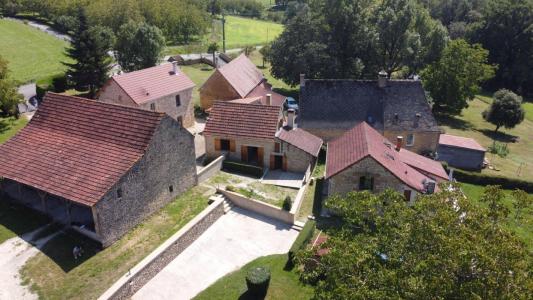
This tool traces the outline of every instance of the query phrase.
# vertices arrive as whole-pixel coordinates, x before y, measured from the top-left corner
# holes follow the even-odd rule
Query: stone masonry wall
[[[96,231],[102,242],[104,247],[111,244],[144,219],[159,209],[189,188],[197,184],[194,142],[191,134],[170,117],[165,117],[157,128],[145,154],[107,193],[95,206],[95,221]],[[122,198],[117,198],[117,191],[120,187],[122,191]]]
[[[306,172],[310,164],[314,162],[315,158],[308,153],[292,145],[285,142],[278,141],[282,143],[282,151],[284,154],[287,161],[287,171],[292,172],[300,172],[298,173]]]
[[[386,130],[385,129],[384,136],[395,145],[398,136],[403,136],[403,146],[404,148],[419,154],[426,151],[435,152],[437,148],[440,135],[440,132],[429,132],[431,131],[423,132],[394,131]],[[411,146],[406,146],[407,134],[414,134],[414,144]]]
[[[226,80],[220,73],[217,69],[209,78],[200,89],[200,104],[203,109],[207,109],[212,106],[214,101],[219,100],[231,100],[238,99],[241,97]]]
[[[207,135],[204,134],[205,138],[206,152],[206,158],[213,159],[219,157],[225,151],[219,151],[215,150],[215,138],[228,139],[235,140],[235,152],[228,152],[226,158],[232,160],[241,161],[241,146],[249,146],[262,147],[264,151],[263,160],[263,167],[269,167],[270,161],[270,154],[274,152],[275,148],[275,144],[274,139],[259,139],[237,138],[229,138],[225,136]]]
[[[133,107],[137,107],[137,105],[123,89],[113,80],[109,80],[100,90],[98,94],[98,100],[107,103],[116,104]]]

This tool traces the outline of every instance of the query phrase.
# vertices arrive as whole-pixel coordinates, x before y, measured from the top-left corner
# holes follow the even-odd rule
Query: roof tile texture
[[[264,78],[262,73],[258,70],[254,63],[249,60],[244,54],[242,54],[236,58],[229,63],[218,69],[219,71],[235,90],[242,98],[246,97],[252,90],[262,82]]]
[[[27,126],[11,139],[0,147],[0,176],[28,185],[51,194],[88,206],[96,204],[113,185],[143,156],[158,125],[165,115],[149,111],[103,103],[76,97],[48,93],[39,109]]]
[[[446,180],[448,179],[448,175],[440,162],[431,159],[402,148],[399,153],[401,161],[406,164],[416,169],[424,171]]]
[[[444,145],[456,147],[476,150],[485,152],[486,150],[485,148],[480,145],[477,141],[471,138],[469,138],[457,136],[445,134],[441,134],[439,139],[439,143],[440,145]]]
[[[318,156],[320,150],[323,143],[322,139],[304,130],[299,128],[290,129],[289,130],[283,129],[280,130],[277,136],[280,140],[284,141],[316,157]]]

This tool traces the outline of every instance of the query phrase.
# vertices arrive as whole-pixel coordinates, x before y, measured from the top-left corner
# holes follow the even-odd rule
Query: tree
[[[495,224],[507,218],[510,212],[503,202],[505,195],[499,186],[488,185],[485,189],[483,194],[480,199],[480,201],[488,205],[488,215],[491,220]]]
[[[209,44],[207,51],[207,52],[212,54],[213,64],[215,64],[215,68],[217,67],[216,64],[216,53],[219,49],[219,45],[215,42]]]
[[[519,96],[511,91],[503,89],[496,92],[493,96],[493,101],[490,107],[482,113],[483,118],[496,126],[495,131],[496,133],[501,126],[503,126],[508,129],[513,128],[524,120],[525,112],[522,106],[522,97]]]
[[[304,267],[301,274],[304,280],[316,282],[315,299],[519,299],[529,294],[533,281],[529,274],[533,263],[532,256],[523,242],[500,222],[493,223],[486,218],[488,210],[464,198],[455,185],[456,190],[441,189],[440,193],[419,197],[411,207],[402,195],[389,190],[378,195],[367,192],[352,192],[343,197],[335,196],[327,200],[326,207],[339,216],[338,225],[331,229],[325,229],[328,239],[321,247],[328,250],[317,259],[316,248],[297,253],[297,263]]]
[[[269,62],[269,58],[271,51],[271,43],[270,43],[266,45],[265,45],[259,49],[259,51],[262,56],[262,68],[265,68],[265,64],[268,60]]]
[[[71,63],[63,63],[69,68],[66,73],[70,80],[73,82],[76,89],[80,90],[89,89],[89,98],[94,98],[98,89],[104,84],[109,77],[109,73],[111,68],[111,57],[107,54],[111,50],[114,43],[114,36],[110,29],[100,26],[96,26],[89,28],[84,10],[80,9],[78,13],[78,26],[73,37],[70,48],[67,49],[67,55],[75,62]]]
[[[481,83],[493,77],[496,67],[487,63],[488,55],[488,51],[484,49],[478,44],[470,45],[465,41],[460,39],[450,42],[445,49],[441,58],[423,70],[421,74],[425,89],[429,92],[433,101],[433,113],[454,115],[459,114],[462,109],[468,107],[467,101],[473,100],[475,94],[479,92]]]
[[[512,191],[511,194],[514,200],[513,205],[513,206],[515,210],[515,220],[520,224],[525,212],[527,215],[527,211],[533,206],[533,197],[524,191],[516,189],[516,190]]]
[[[155,66],[158,63],[165,46],[165,39],[160,29],[155,26],[150,25],[146,23],[140,23],[130,22],[122,26],[117,37],[115,48],[118,62],[124,71],[129,72]]]
[[[18,93],[17,87],[15,82],[9,77],[9,72],[8,65],[7,61],[0,56],[0,117],[18,116],[17,104],[22,103],[23,99],[22,95]]]

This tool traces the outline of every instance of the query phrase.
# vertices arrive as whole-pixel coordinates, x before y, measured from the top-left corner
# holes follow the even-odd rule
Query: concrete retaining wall
[[[198,178],[198,183],[200,183],[210,178],[222,169],[223,163],[225,156],[221,155],[199,171],[197,174]]]
[[[289,212],[277,207],[264,202],[248,198],[241,195],[237,193],[232,192],[221,189],[217,189],[217,193],[218,192],[222,194],[233,203],[237,206],[277,220],[284,222],[288,224],[294,224],[295,217],[294,213]]]
[[[203,211],[176,233],[145,258],[125,275],[118,280],[114,285],[98,298],[99,300],[116,299],[129,299],[149,281],[199,237],[204,232],[217,220],[224,214],[223,205],[223,200],[216,200],[207,208]]]
[[[310,181],[310,177],[306,177],[308,178],[299,190],[295,198],[290,211],[291,214],[296,215],[300,208],[304,198],[305,193],[308,187]]]

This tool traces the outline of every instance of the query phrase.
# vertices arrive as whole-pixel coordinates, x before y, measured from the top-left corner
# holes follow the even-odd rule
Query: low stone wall
[[[223,203],[223,199],[215,201],[180,230],[162,244],[126,274],[122,277],[109,289],[104,294],[98,298],[99,300],[116,299],[129,299],[149,281],[190,245],[202,234],[217,220],[224,214]]]
[[[225,156],[221,155],[199,171],[198,172],[197,174],[198,178],[198,183],[200,183],[210,178],[222,169],[223,163]]]
[[[310,177],[308,177],[308,178],[299,190],[292,204],[292,206],[290,212],[291,214],[296,215],[300,208],[302,203],[307,189],[309,185],[310,179]]]
[[[235,205],[244,209],[249,210],[268,217],[284,222],[288,224],[294,224],[295,218],[294,213],[289,212],[277,207],[264,202],[249,198],[239,194],[222,189],[217,189],[217,192],[221,193]]]

